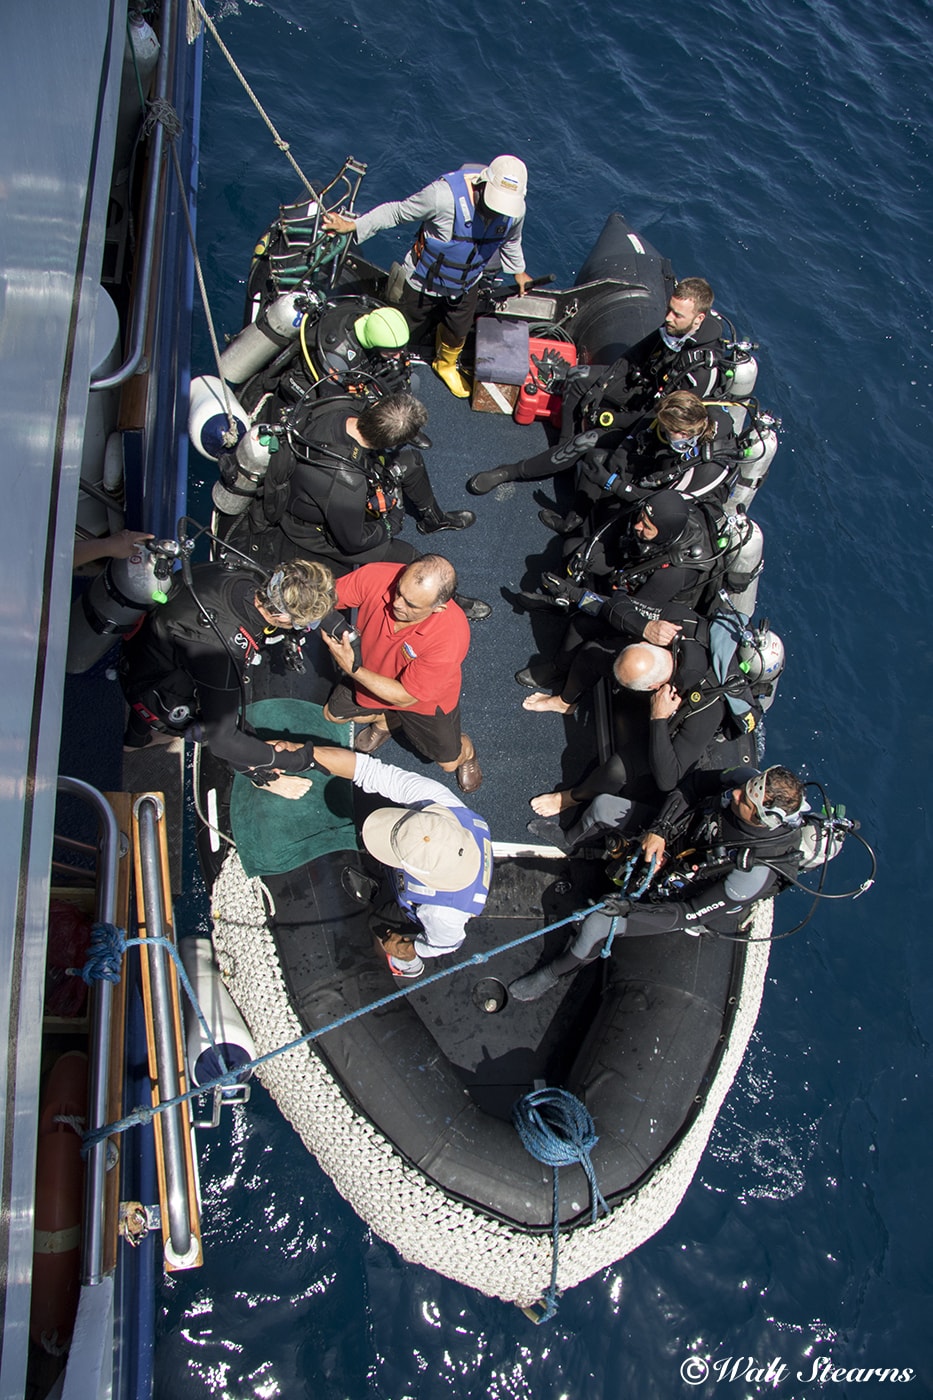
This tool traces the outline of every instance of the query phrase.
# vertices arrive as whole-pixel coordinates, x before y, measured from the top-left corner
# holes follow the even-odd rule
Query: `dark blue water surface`
[[[220,10],[222,33],[302,165],[318,179],[350,152],[369,163],[361,207],[407,193],[462,162],[514,150],[530,167],[526,248],[529,270],[571,282],[609,211],[615,207],[671,258],[679,275],[706,275],[722,308],[761,345],[760,395],[785,423],[777,464],[756,508],[768,545],[762,596],[787,645],[790,665],[769,723],[769,756],[821,777],[859,819],[881,858],[877,887],[858,902],[825,903],[801,935],[774,946],[761,1018],[745,1063],[681,1210],[642,1250],[564,1297],[556,1320],[536,1330],[519,1312],[403,1262],[350,1211],[260,1088],[230,1135],[213,1135],[204,1158],[206,1266],[163,1287],[158,1396],[189,1397],[631,1397],[932,1393],[930,1047],[933,1013],[927,873],[930,857],[930,307],[931,189],[928,91],[933,63],[930,5],[907,0],[894,7],[820,0],[675,0],[661,7],[549,0],[443,7],[427,0],[351,0],[343,5],[283,0]],[[199,240],[219,326],[238,326],[249,249],[296,181],[213,46],[206,63]],[[715,1378],[691,1388],[679,1374],[691,1353],[784,1363],[778,1380]],[[800,1382],[820,1355],[843,1367],[912,1367],[914,1381]],[[863,869],[849,850],[829,884],[856,884]],[[384,235],[367,247],[385,263],[405,245]]]

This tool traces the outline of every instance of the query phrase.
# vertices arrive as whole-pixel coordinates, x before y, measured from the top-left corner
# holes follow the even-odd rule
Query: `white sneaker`
[[[413,979],[419,977],[424,971],[424,962],[417,954],[413,959],[406,962],[399,961],[388,954],[387,959],[391,971],[394,976],[404,979]]]

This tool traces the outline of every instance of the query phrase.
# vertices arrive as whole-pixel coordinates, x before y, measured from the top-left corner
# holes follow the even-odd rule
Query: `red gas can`
[[[562,394],[552,391],[550,386],[560,382],[562,370],[560,361],[572,366],[577,363],[576,349],[570,341],[529,338],[529,376],[520,389],[514,412],[515,422],[529,424],[536,419],[549,421],[555,427],[560,428],[562,406]]]

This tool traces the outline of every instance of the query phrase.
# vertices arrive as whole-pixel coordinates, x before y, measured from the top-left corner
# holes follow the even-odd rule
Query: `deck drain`
[[[472,998],[474,1005],[479,1009],[489,1014],[494,1014],[501,1010],[507,1001],[507,992],[505,987],[498,979],[488,978],[480,981],[474,988]]]

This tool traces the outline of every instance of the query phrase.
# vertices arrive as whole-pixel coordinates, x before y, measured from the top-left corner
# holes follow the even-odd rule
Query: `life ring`
[[[88,1058],[83,1052],[71,1051],[61,1056],[52,1067],[41,1101],[37,1157],[33,1268],[30,1323],[30,1338],[49,1352],[58,1353],[70,1337],[75,1323],[80,1287],[80,1259],[85,1168],[81,1153],[83,1127],[87,1112],[88,1090]]]

